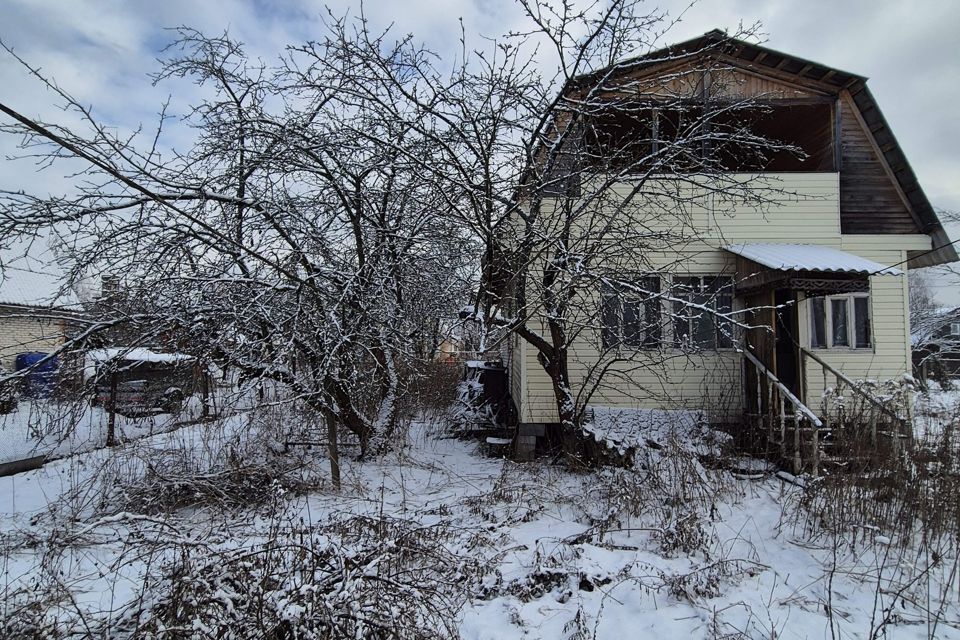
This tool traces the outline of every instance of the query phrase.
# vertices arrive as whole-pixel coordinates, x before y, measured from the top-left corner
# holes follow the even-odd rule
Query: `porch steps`
[[[818,358],[813,358],[824,368],[825,376],[829,373],[836,376],[835,396],[843,396],[841,388],[850,389],[851,397],[867,408],[858,415],[851,416],[845,403],[830,404],[826,398],[818,415],[802,402],[748,349],[742,349],[748,410],[744,415],[745,421],[773,451],[769,451],[796,474],[806,471],[817,477],[821,472],[840,473],[870,465],[886,456],[895,455],[912,439],[909,423],[885,403]]]

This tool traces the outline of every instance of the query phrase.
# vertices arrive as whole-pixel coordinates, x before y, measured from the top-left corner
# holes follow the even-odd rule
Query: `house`
[[[651,213],[643,231],[648,237],[673,234],[679,239],[664,243],[630,264],[631,250],[623,250],[624,272],[635,273],[632,287],[597,286],[580,301],[583,327],[570,340],[568,370],[573,398],[589,397],[590,406],[704,410],[714,424],[759,426],[798,467],[806,466],[824,429],[837,422],[842,403],[830,400],[843,393],[853,394],[870,411],[896,423],[892,438],[910,437],[904,415],[874,395],[862,381],[898,380],[911,369],[907,270],[954,261],[958,256],[867,86],[866,78],[714,32],[616,66],[616,73],[603,82],[612,104],[632,118],[611,117],[592,134],[596,155],[610,149],[614,141],[643,136],[646,153],[656,154],[658,139],[668,143],[684,123],[677,104],[752,105],[757,135],[783,144],[768,153],[737,154],[740,149],[703,148],[703,155],[725,153],[727,184],[754,184],[741,197],[722,202],[710,192],[696,193],[696,183],[673,201],[684,205],[683,219]],[[541,436],[558,423],[557,392],[532,342],[514,335],[505,349],[521,437]],[[632,189],[629,175],[606,188],[608,204]],[[547,312],[540,309],[541,335],[549,338]],[[642,136],[634,131],[642,111],[648,116]],[[559,197],[583,197],[567,187]],[[530,277],[524,287],[539,285],[541,279]],[[602,367],[603,379],[592,373]]]
[[[938,310],[921,319],[912,329],[913,365],[914,374],[919,378],[925,380],[932,379],[942,383],[948,379],[960,379],[960,308]]]
[[[80,318],[77,299],[75,293],[62,290],[62,276],[47,264],[22,258],[5,262],[0,277],[0,366],[9,371],[15,370],[18,355],[28,353],[51,353],[64,343]]]

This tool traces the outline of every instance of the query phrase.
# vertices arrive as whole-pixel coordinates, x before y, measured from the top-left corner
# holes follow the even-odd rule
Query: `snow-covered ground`
[[[703,468],[694,458],[663,455],[653,468],[576,473],[547,463],[523,464],[484,457],[475,442],[445,438],[436,425],[414,424],[402,450],[364,463],[343,456],[343,489],[335,493],[324,478],[326,461],[317,449],[298,449],[301,460],[286,481],[265,482],[248,506],[197,499],[191,507],[160,510],[143,489],[144,466],[155,465],[154,479],[206,462],[196,478],[215,478],[211,488],[227,496],[227,476],[213,469],[218,461],[237,470],[244,456],[276,469],[282,454],[269,438],[263,454],[254,454],[255,417],[237,414],[218,425],[191,426],[124,445],[55,461],[36,471],[0,479],[0,514],[5,590],[3,618],[16,621],[54,618],[83,626],[110,618],[109,637],[128,634],[139,611],[164,611],[159,593],[180,581],[189,592],[210,584],[209,571],[224,572],[243,553],[297,538],[292,548],[333,549],[356,562],[364,540],[385,551],[352,574],[357,581],[387,570],[388,551],[410,539],[410,531],[431,532],[412,580],[374,598],[401,629],[430,624],[388,598],[402,593],[411,598],[410,585],[445,589],[430,597],[454,624],[437,636],[407,634],[398,637],[529,638],[872,638],[960,638],[956,559],[898,546],[883,529],[858,528],[834,537],[813,532],[800,504],[801,490],[774,477],[750,480]],[[290,620],[305,616],[308,588],[270,583],[264,600]],[[209,593],[218,616],[229,618],[244,600],[234,574]],[[326,604],[355,601],[352,615],[361,616],[368,595],[344,577],[341,587],[324,595]],[[199,614],[190,627],[159,637],[210,637],[218,630]],[[250,631],[227,626],[227,637],[250,637]],[[177,573],[163,577],[178,557]],[[198,570],[204,557],[219,559]],[[410,572],[391,573],[395,581]]]
[[[102,407],[93,407],[87,402],[60,403],[50,400],[20,400],[16,409],[9,414],[0,415],[0,463],[8,462],[39,456],[57,458],[74,453],[89,451],[105,446],[109,416]],[[179,423],[195,420],[201,415],[202,405],[198,397],[189,397],[182,410],[175,415],[159,414],[154,416],[133,418],[117,414],[115,423],[116,435],[119,440],[136,439],[171,429]]]
[[[944,388],[934,381],[927,381],[928,391],[916,394],[915,399],[914,424],[917,436],[921,438],[931,438],[939,436],[945,427],[956,424],[956,420],[960,415],[960,382],[953,382],[950,387]]]

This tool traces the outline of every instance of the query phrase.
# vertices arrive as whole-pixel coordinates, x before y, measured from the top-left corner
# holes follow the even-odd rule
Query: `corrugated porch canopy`
[[[901,271],[852,254],[828,247],[818,245],[750,243],[723,246],[726,251],[737,255],[737,288],[741,293],[786,288],[818,294],[843,293],[869,290],[869,277],[873,275],[902,275]]]

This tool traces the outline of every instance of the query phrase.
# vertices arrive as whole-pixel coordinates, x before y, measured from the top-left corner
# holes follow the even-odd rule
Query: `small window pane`
[[[619,342],[619,332],[620,316],[619,301],[616,295],[612,292],[608,292],[601,295],[601,308],[602,340],[603,348],[608,349],[616,346]]]
[[[659,297],[653,297],[646,300],[645,305],[645,321],[646,325],[645,329],[644,346],[649,347],[656,347],[660,345],[661,337],[661,303]],[[660,292],[660,281],[659,277],[649,277],[645,279],[644,285],[652,296],[657,296]]]
[[[693,328],[692,326],[694,344],[698,347],[705,348],[715,348],[715,327],[713,315],[702,307],[709,308],[712,302],[712,295],[705,293],[693,295],[693,303],[699,306],[691,309]]]
[[[831,307],[832,333],[832,346],[849,346],[847,311],[847,298],[841,299],[830,299]]]
[[[692,338],[691,333],[691,322],[692,310],[688,305],[678,301],[673,303],[673,312],[674,342],[677,347],[686,347],[691,345]],[[682,300],[691,300],[694,291],[699,289],[699,278],[683,277],[676,277],[673,281],[673,296]]]
[[[674,342],[677,347],[683,347],[689,344],[690,336],[690,331],[688,315],[688,307],[681,302],[675,302],[673,312],[674,316],[673,320]]]
[[[717,317],[717,346],[721,348],[729,348],[733,346],[732,335],[732,322],[721,317]],[[730,314],[732,311],[732,295],[725,293],[717,297],[717,311],[721,314]]]
[[[810,334],[811,347],[816,348],[826,348],[826,339],[824,299],[820,297],[811,298],[811,336]]]
[[[645,328],[644,324],[644,303],[639,300],[634,299],[623,301],[623,343],[629,346],[636,347],[644,345]]]
[[[858,348],[866,348],[870,347],[869,299],[866,297],[856,297],[854,300],[854,314],[855,346]]]

